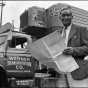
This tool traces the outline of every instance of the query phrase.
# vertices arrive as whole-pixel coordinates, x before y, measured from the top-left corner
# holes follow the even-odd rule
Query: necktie
[[[65,38],[66,38],[66,30],[64,28],[62,31],[62,37]]]
[[[66,38],[66,30],[64,28],[63,33],[63,37]]]
[[[66,31],[67,30],[63,29],[63,33],[62,34],[65,44],[67,45],[67,40],[66,35]]]

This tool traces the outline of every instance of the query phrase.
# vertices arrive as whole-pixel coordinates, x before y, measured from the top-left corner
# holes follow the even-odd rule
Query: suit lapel
[[[72,24],[70,32],[68,38],[68,42],[76,32],[76,28],[74,24]]]

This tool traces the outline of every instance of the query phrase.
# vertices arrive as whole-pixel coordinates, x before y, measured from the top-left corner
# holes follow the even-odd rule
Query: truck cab
[[[35,58],[32,57],[30,51],[30,44],[32,43],[31,36],[20,32],[13,31],[12,34],[12,38],[13,39],[9,40],[8,48],[6,52],[7,61],[5,67],[6,71],[7,69],[8,77],[12,79],[13,78],[15,78],[16,82],[16,84],[15,82],[16,86],[20,86],[24,87],[22,86],[28,86],[33,84],[29,84],[33,82],[34,74],[35,71],[38,67],[38,63]]]
[[[10,39],[5,42],[8,42],[6,51],[4,53],[3,51],[1,52],[0,50],[0,65],[2,65],[7,72],[8,76],[8,80],[9,80],[11,86],[14,87],[23,87],[23,88],[25,87],[30,88],[28,87],[32,86],[34,79],[33,81],[34,77],[34,73],[35,71],[38,67],[38,61],[34,58],[31,56],[30,49],[30,45],[32,42],[31,36],[24,33],[15,31],[11,31],[11,35],[7,35],[11,37]],[[5,53],[5,56],[4,54]]]

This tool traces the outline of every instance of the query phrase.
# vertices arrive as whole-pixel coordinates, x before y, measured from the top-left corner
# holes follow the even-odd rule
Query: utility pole
[[[2,20],[3,12],[3,8],[5,5],[3,2],[3,0],[2,1],[0,4],[1,8],[1,17],[0,21],[1,19],[0,24],[0,28],[2,25]]]

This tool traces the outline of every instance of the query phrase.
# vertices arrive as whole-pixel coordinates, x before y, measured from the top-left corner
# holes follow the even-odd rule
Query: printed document
[[[42,63],[47,65],[48,67],[52,67],[59,71],[64,72],[71,72],[78,68],[79,68],[78,64],[77,64],[72,56],[66,56],[62,54],[63,50],[67,48],[67,46],[66,46],[64,38],[62,37],[60,33],[57,32],[59,31],[56,31],[52,33],[36,41],[30,46],[31,48],[31,52],[32,56],[33,56]]]

